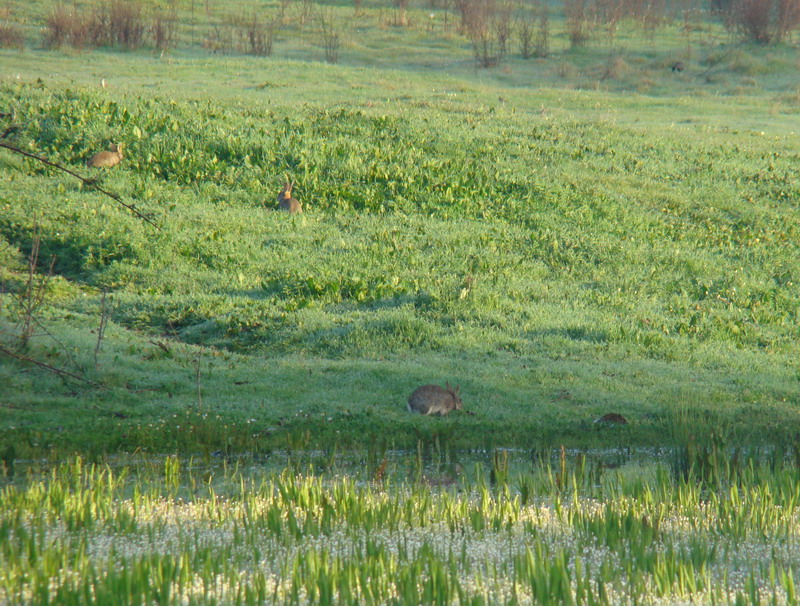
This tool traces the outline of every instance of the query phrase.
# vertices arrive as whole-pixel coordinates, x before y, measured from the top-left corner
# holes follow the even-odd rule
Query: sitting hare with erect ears
[[[286,181],[282,190],[278,197],[279,208],[288,212],[291,214],[299,214],[303,212],[302,207],[299,201],[292,197],[293,182]]]

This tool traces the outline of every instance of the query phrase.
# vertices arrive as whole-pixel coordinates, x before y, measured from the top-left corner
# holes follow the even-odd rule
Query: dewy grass
[[[403,99],[390,90],[382,70],[275,61],[270,77],[286,94],[266,96],[261,88],[207,85],[239,69],[245,78],[264,78],[244,59],[146,64],[140,56],[115,55],[120,87],[98,89],[81,57],[50,59],[74,75],[76,82],[5,80],[0,95],[20,125],[14,143],[76,168],[111,139],[125,142],[126,160],[103,177],[105,184],[157,217],[162,229],[156,233],[116,206],[29,161],[11,157],[2,167],[0,250],[4,290],[17,290],[30,248],[34,211],[42,232],[41,259],[57,258],[41,320],[55,340],[37,335],[30,355],[75,370],[109,389],[101,392],[72,386],[4,358],[0,377],[15,408],[0,407],[0,433],[22,456],[48,450],[263,451],[305,438],[322,447],[356,445],[367,431],[405,449],[436,440],[472,447],[575,443],[649,443],[715,428],[742,442],[790,439],[797,424],[798,281],[794,273],[799,226],[793,173],[795,113],[769,113],[770,97],[648,97],[540,88],[535,95],[421,73],[392,73],[403,82]],[[420,420],[405,413],[405,399],[421,383],[460,383],[469,416]],[[287,172],[306,211],[300,218],[272,211]],[[97,364],[89,354],[96,345],[104,288],[116,301]],[[18,315],[10,295],[2,295],[2,338],[12,340]],[[629,426],[609,429],[592,422],[612,410],[628,418]],[[143,74],[176,83],[142,94]],[[340,99],[343,82],[358,83],[352,96]]]
[[[0,601],[10,604],[67,602],[77,604],[108,600],[113,603],[322,604],[610,604],[629,603],[682,604],[795,603],[794,573],[800,560],[793,536],[798,532],[799,477],[796,467],[773,467],[755,461],[724,483],[711,484],[694,477],[675,479],[660,463],[606,472],[588,489],[571,464],[561,489],[546,479],[557,472],[547,466],[514,472],[512,482],[489,488],[469,473],[458,489],[431,489],[423,483],[409,484],[387,475],[383,483],[364,482],[364,478],[285,471],[272,473],[254,467],[198,468],[195,462],[171,459],[163,466],[146,460],[119,468],[86,464],[78,459],[47,472],[29,470],[25,480],[4,486],[0,495]],[[532,501],[523,505],[517,485],[536,486]]]

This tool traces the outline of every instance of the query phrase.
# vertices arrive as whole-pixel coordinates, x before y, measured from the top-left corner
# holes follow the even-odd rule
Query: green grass
[[[309,604],[604,604],[637,603],[680,604],[796,604],[798,479],[796,468],[752,459],[737,466],[693,467],[687,476],[674,479],[665,465],[644,462],[609,471],[584,459],[564,467],[515,462],[509,472],[508,457],[496,456],[489,483],[482,461],[459,473],[458,489],[431,488],[427,483],[439,477],[423,459],[384,458],[379,481],[368,481],[375,468],[352,467],[333,456],[334,474],[298,473],[296,466],[270,472],[245,460],[222,468],[172,457],[160,462],[140,458],[121,465],[89,465],[79,459],[44,470],[29,466],[25,478],[0,490],[0,598],[5,603],[84,603]],[[702,470],[723,472],[711,478]]]
[[[469,63],[448,69],[401,60],[384,39],[378,14],[368,6],[362,48],[336,66],[299,60],[313,57],[300,51],[263,59],[203,56],[196,48],[181,48],[167,61],[147,53],[1,51],[0,101],[21,128],[7,141],[84,173],[84,160],[113,140],[126,144],[126,158],[117,169],[102,173],[102,184],[156,219],[159,231],[67,176],[0,149],[0,305],[3,345],[16,347],[27,259],[37,224],[42,240],[40,271],[55,255],[55,271],[30,349],[24,354],[103,385],[103,390],[3,356],[0,434],[22,456],[43,452],[268,450],[292,445],[358,447],[366,436],[402,448],[437,439],[455,447],[658,444],[715,430],[740,443],[781,442],[795,435],[798,418],[798,176],[795,134],[800,131],[796,90],[786,83],[791,49],[730,49],[709,37],[688,74],[672,75],[667,62],[681,38],[666,27],[654,46],[637,45],[633,30],[621,33],[629,68],[601,81],[594,66],[608,64],[608,51],[598,44],[533,63],[511,56],[504,69],[475,71]],[[469,415],[419,419],[405,412],[406,397],[421,383],[460,383]],[[289,175],[307,212],[296,218],[272,211],[284,175]],[[102,290],[110,293],[111,321],[95,360]],[[608,412],[620,412],[631,422],[624,428],[599,427],[592,420]],[[420,26],[392,34],[404,44],[432,37]],[[464,39],[452,38],[427,57],[463,50]],[[709,65],[724,83],[695,77]],[[554,75],[559,61],[570,63],[573,76]],[[660,74],[651,87],[638,86],[655,72]]]
[[[357,18],[347,6],[334,7],[345,39],[341,65],[322,65],[312,25],[300,27],[296,5],[289,5],[270,59],[209,56],[198,44],[222,11],[214,0],[190,31],[184,5],[179,49],[159,59],[146,50],[42,51],[34,48],[47,3],[8,3],[10,18],[26,27],[28,50],[0,52],[0,107],[19,128],[3,141],[88,175],[84,160],[113,141],[125,143],[126,157],[116,169],[95,173],[103,186],[154,219],[158,229],[71,177],[0,148],[0,347],[0,409],[0,603],[230,604],[796,604],[800,373],[800,235],[796,53],[789,47],[735,47],[718,25],[704,22],[687,34],[673,19],[650,40],[626,22],[612,45],[597,34],[586,49],[568,50],[560,16],[553,15],[553,58],[528,62],[512,54],[495,70],[474,70],[467,40],[451,30],[428,29],[426,10],[414,6],[410,28],[390,27],[388,11],[370,3]],[[466,412],[433,419],[406,412],[406,397],[421,383],[460,384]],[[306,211],[299,217],[276,212],[276,197],[287,175]],[[27,265],[37,238],[41,245],[36,275],[29,277]],[[624,415],[624,426],[593,422],[610,411]],[[33,333],[25,346],[22,324],[33,302]],[[676,57],[688,61],[683,75],[668,71]]]

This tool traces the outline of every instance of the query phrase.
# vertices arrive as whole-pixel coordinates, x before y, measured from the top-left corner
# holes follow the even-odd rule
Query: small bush
[[[177,42],[178,22],[176,13],[173,11],[166,13],[157,10],[154,14],[150,30],[155,48],[159,51],[163,52],[176,47]]]
[[[572,49],[583,46],[589,41],[589,24],[587,11],[586,0],[564,0],[564,12],[567,23],[567,32]]]
[[[48,15],[43,33],[43,46],[48,49],[59,48],[67,44],[79,49],[84,47],[89,38],[89,30],[88,23],[84,16],[76,11],[58,4]]]
[[[24,48],[24,35],[20,27],[12,24],[0,24],[0,48],[4,48],[9,49],[13,48],[22,49]]]
[[[232,39],[230,36],[230,29],[221,24],[215,24],[209,29],[204,38],[202,44],[203,48],[215,54],[227,54],[232,49]]]
[[[132,50],[140,48],[144,42],[145,24],[142,15],[142,8],[140,2],[136,0],[112,0],[110,5],[109,22],[111,38],[116,44]]]
[[[332,15],[328,14],[324,14],[319,19],[320,23],[319,40],[320,44],[324,50],[326,62],[334,64],[339,62],[339,49],[341,45],[341,38],[338,27]]]
[[[530,59],[533,55],[533,37],[534,33],[533,20],[530,15],[526,14],[518,18],[516,28],[519,44],[520,54],[525,59]]]
[[[800,25],[800,0],[736,0],[729,5],[728,10],[721,13],[726,26],[737,31],[746,40],[759,44],[768,44],[779,43]]]
[[[510,4],[504,3],[496,7],[492,21],[492,28],[495,35],[500,56],[506,56],[508,41],[511,36],[512,30],[511,21],[512,9]]]
[[[534,43],[534,55],[539,58],[545,58],[549,56],[550,52],[549,42],[550,38],[549,23],[549,11],[546,3],[541,3],[539,16],[537,33]]]
[[[274,23],[265,26],[254,13],[251,18],[246,22],[245,27],[247,36],[246,41],[247,45],[246,54],[257,56],[268,56],[272,54],[272,50],[274,37]]]
[[[110,19],[108,7],[102,4],[98,3],[91,10],[88,19],[88,34],[91,44],[96,47],[101,47],[112,46],[113,42],[111,36]]]
[[[477,66],[485,68],[497,65],[503,57],[508,33],[503,23],[506,19],[504,8],[499,10],[494,0],[465,0],[457,5],[461,15],[461,22],[471,43],[475,60]]]

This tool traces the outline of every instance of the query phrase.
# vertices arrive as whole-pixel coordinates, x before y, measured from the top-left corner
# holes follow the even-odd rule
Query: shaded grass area
[[[189,63],[173,66],[114,58],[132,80],[141,76],[175,78],[173,94],[145,95],[133,85],[94,91],[79,67],[77,84],[6,82],[0,92],[21,127],[14,144],[77,168],[109,140],[124,141],[128,155],[119,169],[103,175],[103,183],[154,216],[162,227],[156,232],[107,200],[32,162],[3,154],[0,232],[4,291],[20,292],[35,219],[41,232],[42,260],[55,254],[57,278],[51,281],[42,323],[57,338],[37,337],[31,354],[85,374],[110,388],[99,393],[4,359],[3,431],[32,453],[41,448],[223,450],[275,448],[289,443],[358,445],[368,434],[401,448],[437,438],[461,447],[557,443],[650,443],[673,439],[676,417],[688,410],[699,433],[715,428],[744,441],[782,440],[796,430],[798,392],[797,153],[786,127],[796,118],[765,113],[752,131],[753,107],[769,108],[771,99],[658,99],[550,90],[498,103],[496,90],[453,81],[453,95],[433,92],[435,77],[403,74],[406,97],[370,106],[387,88],[380,71],[277,62],[272,78],[287,88],[276,96],[241,87],[213,87],[204,93],[183,79],[214,76]],[[420,383],[447,381],[462,386],[466,408],[477,414],[425,420],[405,413],[406,396]],[[307,213],[296,218],[272,211],[283,175],[292,177]],[[111,321],[95,367],[94,359],[102,289],[112,293]],[[19,301],[3,295],[4,339],[13,343]],[[591,421],[612,410],[632,421],[625,428],[602,428]],[[361,82],[357,99],[340,99],[335,91],[349,80]],[[705,117],[675,126],[683,114]],[[542,113],[542,98],[558,106]]]

